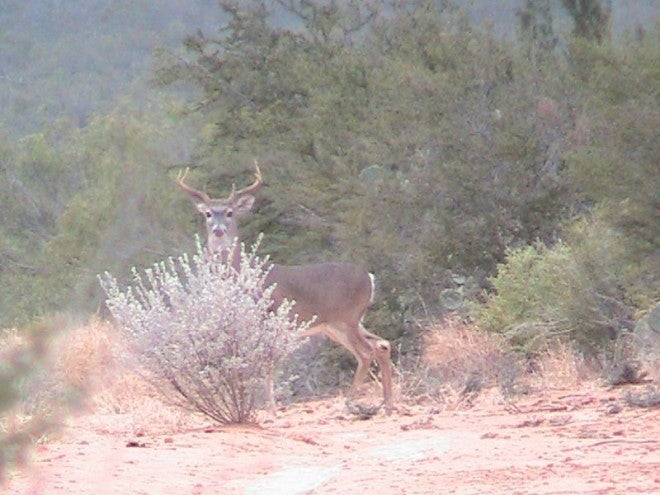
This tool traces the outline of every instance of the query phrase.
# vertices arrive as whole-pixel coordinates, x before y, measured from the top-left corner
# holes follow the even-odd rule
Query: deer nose
[[[215,236],[219,238],[223,236],[224,234],[224,230],[220,227],[214,227],[212,231]]]

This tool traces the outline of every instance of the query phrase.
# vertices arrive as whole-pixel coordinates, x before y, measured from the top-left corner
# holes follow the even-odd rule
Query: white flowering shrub
[[[271,296],[274,286],[263,287],[270,266],[267,259],[260,259],[256,254],[256,244],[249,252],[243,245],[240,267],[238,271],[218,256],[208,256],[198,244],[197,252],[191,259],[186,255],[158,263],[141,273],[134,269],[134,283],[122,289],[115,278],[107,272],[99,279],[107,297],[106,304],[117,323],[131,339],[141,361],[159,383],[166,397],[185,407],[199,412],[221,423],[239,423],[255,421],[256,401],[264,385],[265,375],[299,344],[298,334],[307,327],[288,317],[293,303],[286,301],[274,311],[271,306]]]

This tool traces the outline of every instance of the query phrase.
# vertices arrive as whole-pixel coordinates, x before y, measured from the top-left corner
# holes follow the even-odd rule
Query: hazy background
[[[0,7],[0,120],[4,133],[17,137],[34,132],[56,119],[65,118],[82,127],[88,124],[92,115],[109,111],[117,104],[129,102],[134,108],[148,108],[157,92],[148,86],[154,51],[158,48],[180,49],[184,37],[200,29],[212,36],[226,19],[214,0],[134,0],[63,0],[2,0]],[[517,10],[525,4],[525,0],[470,0],[456,3],[466,9],[477,23],[491,23],[496,34],[514,39],[518,28]],[[653,27],[658,19],[658,0],[612,0],[611,30],[618,39],[638,26]],[[569,21],[557,2],[551,2],[558,29],[570,30]],[[274,21],[287,25],[295,23],[289,14],[279,10]]]

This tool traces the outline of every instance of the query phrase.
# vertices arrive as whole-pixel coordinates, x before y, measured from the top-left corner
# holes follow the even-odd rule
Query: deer
[[[354,264],[343,262],[325,262],[294,266],[272,264],[265,280],[266,287],[275,284],[271,297],[275,310],[285,299],[294,303],[291,315],[301,322],[310,322],[310,327],[300,334],[302,338],[321,333],[350,352],[357,360],[357,368],[347,396],[347,402],[357,394],[359,387],[364,383],[374,359],[379,364],[385,410],[388,415],[393,411],[391,346],[390,342],[366,330],[362,323],[364,315],[373,301],[375,283],[373,274]],[[213,199],[204,192],[192,187],[185,182],[188,170],[180,171],[176,181],[179,188],[187,194],[205,220],[207,238],[206,249],[232,265],[235,270],[240,269],[240,242],[238,218],[250,212],[255,201],[255,194],[261,189],[263,182],[258,164],[255,160],[255,181],[250,185],[237,191],[234,183],[230,194],[227,198]],[[272,375],[266,378],[266,400],[273,412],[275,408],[272,389]]]

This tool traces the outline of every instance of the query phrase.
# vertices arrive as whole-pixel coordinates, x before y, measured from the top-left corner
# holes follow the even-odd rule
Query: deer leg
[[[368,331],[360,323],[359,328],[360,332],[370,346],[372,359],[375,359],[379,365],[383,390],[383,400],[387,414],[390,415],[393,409],[392,388],[392,378],[393,368],[391,360],[391,345],[388,341]]]
[[[271,367],[266,373],[264,381],[265,402],[268,409],[272,416],[276,416],[276,405],[274,397],[274,380],[273,375],[275,370]]]
[[[349,397],[352,397],[356,395],[360,386],[363,384],[368,374],[370,365],[372,361],[371,357],[367,357],[362,354],[358,352],[352,352],[354,355],[358,363],[351,388],[349,390]]]
[[[357,362],[357,366],[352,385],[348,393],[348,397],[354,396],[357,392],[360,385],[364,382],[369,370],[370,365],[374,357],[369,343],[358,327],[350,325],[344,322],[335,322],[320,325],[307,331],[307,334],[315,333],[320,331],[336,343],[348,350],[355,358]]]
[[[381,382],[382,382],[384,402],[387,414],[391,413],[393,408],[392,401],[392,376],[391,347],[389,342],[367,331],[360,322],[355,333],[356,338],[352,339],[354,345],[350,349],[358,361],[358,366],[350,392],[352,394],[357,393],[358,389],[364,381],[369,371],[371,364],[374,359],[378,362],[381,372]]]
[[[389,341],[381,339],[373,342],[375,358],[379,365],[381,372],[381,377],[383,389],[383,394],[386,414],[390,415],[393,409],[392,388],[392,374],[391,347]]]
[[[391,345],[388,341],[364,329],[361,323],[354,327],[344,323],[334,323],[331,325],[327,324],[320,327],[321,331],[334,341],[344,347],[353,354],[358,363],[352,386],[349,390],[348,397],[356,395],[360,386],[366,379],[371,364],[374,359],[378,362],[380,368],[384,402],[387,415],[393,411],[392,386],[392,378]]]

